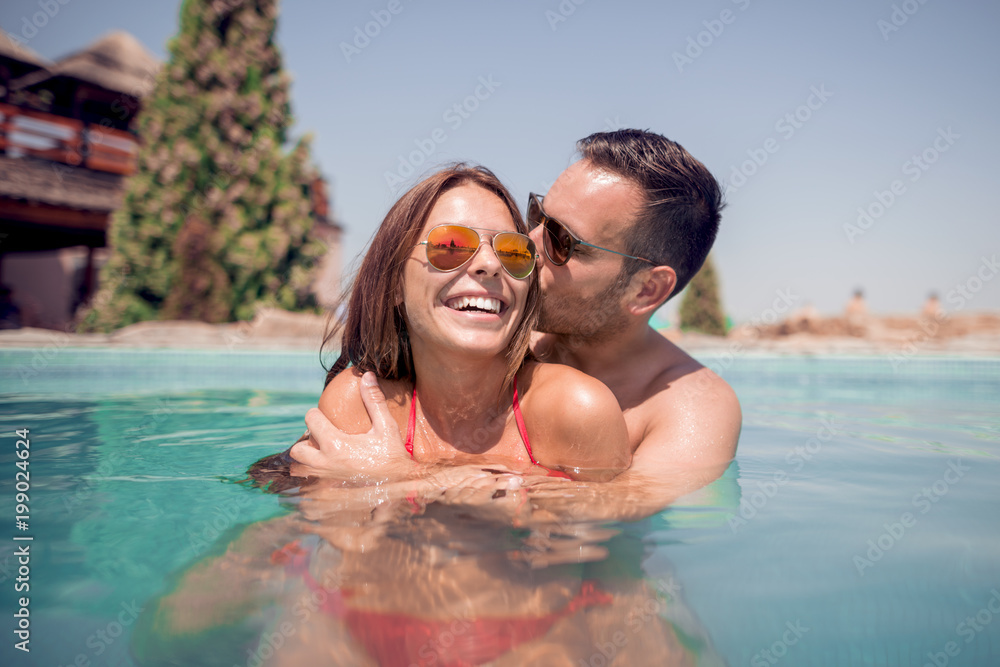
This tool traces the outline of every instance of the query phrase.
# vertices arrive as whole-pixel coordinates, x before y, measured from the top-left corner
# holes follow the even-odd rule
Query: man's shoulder
[[[692,357],[675,344],[664,338],[652,355],[651,364],[655,374],[648,388],[644,403],[650,402],[658,407],[674,407],[688,410],[693,408],[700,412],[704,410],[711,410],[714,402],[721,401],[724,407],[732,407],[733,402],[738,408],[738,401],[735,393],[729,384],[716,373]]]
[[[697,440],[703,443],[712,442],[721,458],[731,456],[735,449],[742,423],[742,413],[737,395],[725,379],[696,360],[672,343],[665,341],[666,345],[658,346],[655,365],[656,373],[637,407],[643,422],[643,441],[670,443],[677,441],[683,437],[697,436]]]

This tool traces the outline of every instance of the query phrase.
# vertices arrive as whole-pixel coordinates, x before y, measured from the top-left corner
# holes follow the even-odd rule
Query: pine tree
[[[141,141],[137,172],[127,181],[123,207],[114,214],[108,233],[111,255],[102,272],[101,287],[82,323],[84,329],[105,330],[151,319],[197,319],[210,322],[250,319],[261,303],[293,310],[316,306],[310,291],[312,268],[325,249],[309,236],[313,224],[309,188],[317,173],[311,165],[308,137],[285,153],[286,133],[291,123],[288,82],[274,38],[278,10],[276,0],[185,0],[181,9],[180,30],[169,46],[169,57],[140,113],[138,130]]]
[[[679,311],[681,329],[695,331],[712,335],[726,335],[726,322],[719,296],[718,282],[711,256],[709,256],[699,271],[690,281],[685,291]]]

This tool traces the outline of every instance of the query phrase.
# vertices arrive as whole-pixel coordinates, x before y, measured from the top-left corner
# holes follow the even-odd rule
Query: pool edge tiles
[[[50,348],[0,348],[0,394],[96,394],[213,389],[258,389],[317,392],[322,389],[325,372],[320,364],[318,351],[279,351],[159,348],[73,347]],[[696,353],[694,357],[727,380],[752,381],[802,375],[824,376],[831,379],[862,378],[901,382],[945,376],[956,381],[1000,382],[1000,357],[918,356],[896,363],[887,355],[809,355]]]
[[[0,348],[0,394],[108,394],[156,391],[184,391],[210,389],[259,388],[288,391],[321,392],[325,375],[317,351],[248,351],[130,348],[41,348]]]
[[[946,376],[953,379],[1000,380],[1000,357],[973,357],[962,355],[931,355],[915,357],[900,361],[887,355],[768,355],[755,353],[743,355],[711,354],[693,354],[697,360],[725,378],[750,374],[784,375],[821,374],[837,377],[862,377],[904,381],[910,379]]]

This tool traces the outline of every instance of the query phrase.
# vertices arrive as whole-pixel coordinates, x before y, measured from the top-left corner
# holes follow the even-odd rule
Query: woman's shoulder
[[[549,465],[568,467],[591,467],[603,469],[625,469],[629,464],[631,453],[626,424],[617,400],[609,388],[598,380],[570,367],[557,364],[534,363],[523,372],[528,388],[522,401],[529,433],[539,435],[531,438],[538,460]]]
[[[523,374],[529,378],[531,400],[547,407],[560,407],[560,412],[571,410],[582,410],[595,408],[614,409],[620,414],[621,410],[611,390],[599,380],[569,366],[552,363],[529,362]]]

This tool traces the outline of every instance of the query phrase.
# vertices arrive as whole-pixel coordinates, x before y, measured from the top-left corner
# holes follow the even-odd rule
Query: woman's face
[[[420,236],[420,241],[425,241],[430,230],[441,224],[456,224],[472,228],[481,233],[480,246],[472,258],[458,269],[448,272],[439,271],[428,263],[425,245],[415,246],[404,268],[402,295],[410,339],[416,353],[421,347],[430,350],[437,348],[480,355],[503,355],[523,315],[530,282],[535,276],[520,280],[511,277],[502,267],[491,244],[495,231],[517,231],[512,216],[503,201],[483,188],[473,185],[461,185],[442,194],[432,209]]]

